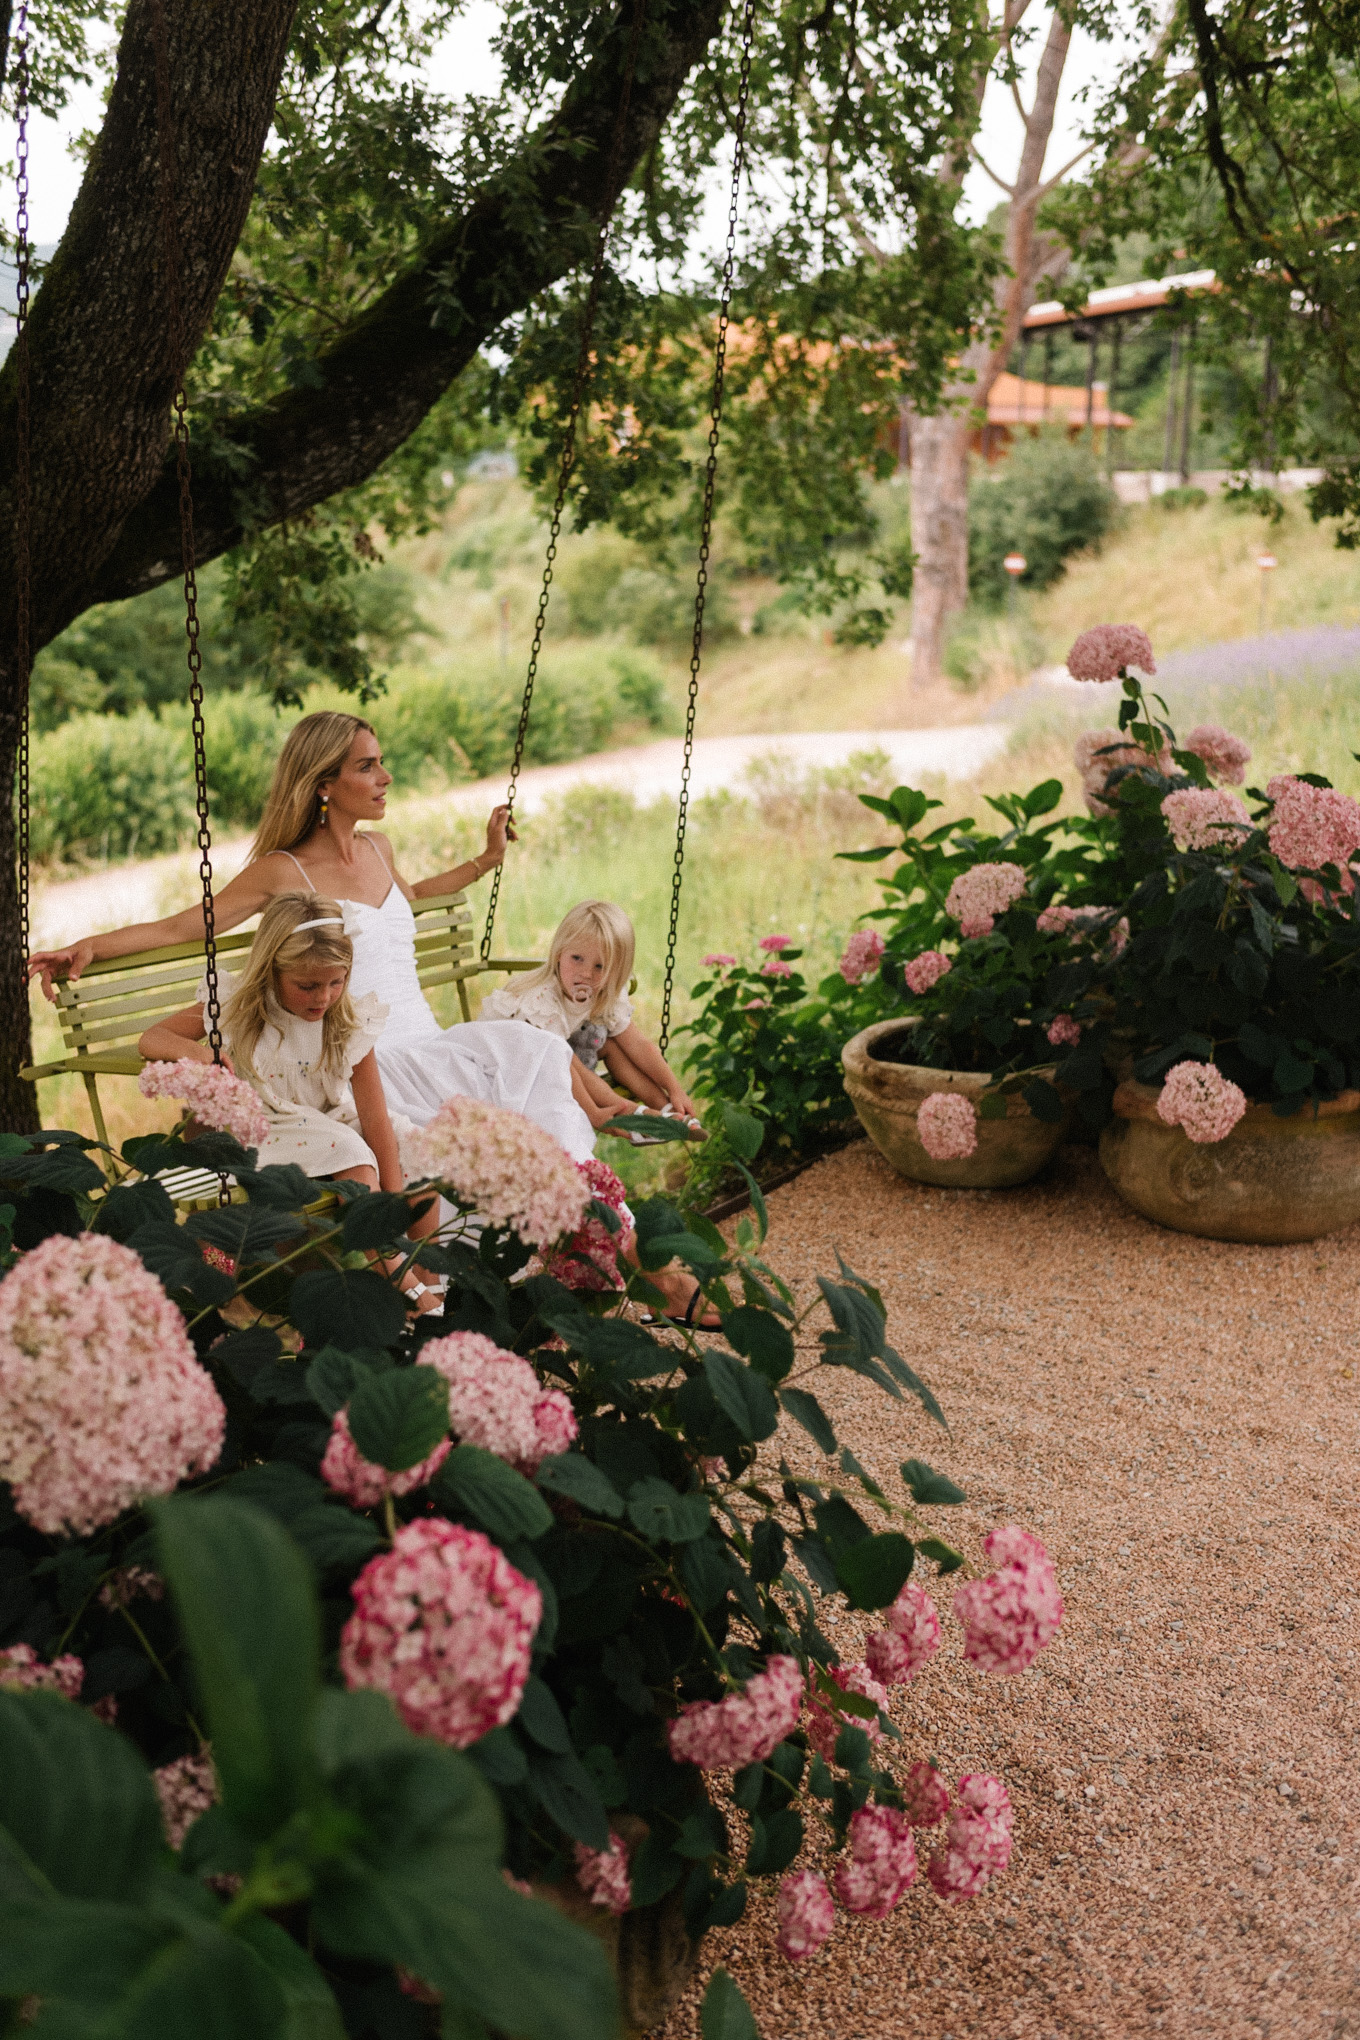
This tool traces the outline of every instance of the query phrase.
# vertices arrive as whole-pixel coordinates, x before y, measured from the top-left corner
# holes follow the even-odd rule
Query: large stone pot
[[[1008,1097],[1005,1119],[978,1119],[976,1151],[967,1159],[940,1161],[928,1155],[917,1135],[916,1117],[920,1104],[933,1092],[954,1090],[977,1106],[984,1094],[994,1088],[988,1074],[943,1070],[880,1059],[874,1050],[901,1038],[918,1023],[914,1018],[888,1020],[869,1026],[846,1044],[842,1052],[845,1088],[869,1137],[897,1172],[913,1180],[947,1187],[1003,1189],[1028,1181],[1050,1158],[1063,1136],[1065,1122],[1048,1123],[1036,1119],[1020,1095]],[[1051,1077],[1053,1065],[1030,1074]]]
[[[1251,1105],[1224,1141],[1197,1145],[1180,1128],[1167,1126],[1157,1115],[1158,1088],[1129,1080],[1117,1087],[1113,1102],[1116,1118],[1101,1135],[1100,1160],[1117,1193],[1140,1215],[1169,1228],[1219,1240],[1250,1244],[1277,1244],[1309,1240],[1360,1220],[1360,1092],[1348,1091],[1314,1111],[1310,1105],[1289,1118],[1278,1118],[1268,1105]]]

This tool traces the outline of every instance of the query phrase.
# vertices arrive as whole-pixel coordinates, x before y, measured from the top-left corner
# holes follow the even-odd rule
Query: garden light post
[[[1258,555],[1256,564],[1260,572],[1259,615],[1259,633],[1264,634],[1266,627],[1268,597],[1269,575],[1279,565],[1276,556],[1266,550]]]
[[[1008,616],[1013,628],[1015,622],[1017,603],[1017,589],[1019,577],[1026,571],[1027,563],[1025,556],[1017,551],[1011,551],[1004,557],[1003,564],[1009,578],[1008,597]]]

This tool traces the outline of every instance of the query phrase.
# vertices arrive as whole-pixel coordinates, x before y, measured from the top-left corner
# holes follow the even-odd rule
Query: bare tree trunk
[[[912,586],[912,684],[925,685],[937,676],[948,621],[966,605],[967,593],[968,525],[967,501],[969,415],[965,412],[943,412],[913,419],[911,433],[911,548],[916,557]]]

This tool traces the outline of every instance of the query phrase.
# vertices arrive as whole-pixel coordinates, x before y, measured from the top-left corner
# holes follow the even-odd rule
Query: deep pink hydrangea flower
[[[734,966],[737,960],[735,956],[724,953],[711,953],[704,956],[701,960],[703,966],[724,969]]]
[[[354,1611],[341,1632],[340,1665],[348,1687],[385,1691],[410,1729],[463,1749],[516,1714],[530,1667],[532,1641],[542,1615],[542,1595],[481,1532],[437,1518],[422,1518],[399,1528],[390,1551],[379,1554],[363,1568],[353,1586]]]
[[[545,1247],[579,1228],[591,1193],[571,1159],[552,1137],[516,1111],[464,1097],[451,1097],[428,1124],[407,1136],[404,1145],[412,1166],[429,1178],[446,1184],[459,1202],[470,1206],[493,1226],[512,1229],[528,1246]]]
[[[909,1766],[901,1782],[905,1815],[912,1827],[932,1827],[938,1825],[950,1808],[952,1797],[935,1767],[926,1760],[917,1760]]]
[[[979,1895],[994,1876],[1007,1869],[1012,1849],[1012,1813],[1008,1794],[1000,1779],[988,1774],[969,1774],[960,1780],[942,1849],[931,1856],[926,1873],[934,1892],[947,1903],[956,1904]]]
[[[961,934],[966,938],[991,934],[996,916],[1005,913],[1026,890],[1026,875],[1021,867],[1011,862],[978,863],[954,880],[946,897],[946,912],[960,922]]]
[[[220,1790],[210,1752],[206,1748],[199,1753],[183,1757],[153,1771],[153,1780],[160,1802],[162,1818],[167,1840],[172,1849],[178,1851],[189,1829],[199,1817],[219,1800]]]
[[[807,1959],[824,1944],[834,1925],[834,1905],[823,1875],[811,1869],[786,1875],[780,1883],[777,1905],[778,1928],[776,1946],[782,1956],[794,1963]]]
[[[28,1521],[47,1534],[87,1534],[149,1496],[168,1494],[189,1474],[208,1471],[219,1456],[226,1413],[209,1376],[195,1357],[181,1314],[135,1252],[102,1234],[50,1237],[24,1255],[0,1284],[0,1477],[13,1484],[15,1505]]]
[[[982,1547],[997,1568],[987,1576],[969,1583],[955,1592],[953,1610],[965,1629],[964,1658],[986,1671],[1009,1677],[1024,1672],[1057,1633],[1063,1617],[1063,1602],[1053,1567],[1041,1542],[1012,1525],[989,1534]]]
[[[836,1894],[849,1911],[873,1920],[883,1919],[896,1906],[917,1875],[917,1862],[912,1830],[904,1814],[894,1808],[868,1804],[851,1817],[848,1832],[850,1857],[839,1862],[833,1875]]]
[[[762,951],[776,953],[793,945],[793,938],[780,934],[774,934],[760,939],[758,946]]]
[[[803,1678],[796,1659],[790,1656],[771,1657],[764,1671],[750,1679],[744,1692],[730,1694],[720,1701],[691,1703],[666,1727],[670,1753],[677,1761],[693,1763],[703,1770],[736,1768],[765,1759],[798,1723],[803,1697]]]
[[[1319,871],[1333,864],[1345,875],[1347,892],[1352,888],[1348,865],[1360,849],[1360,803],[1330,788],[1317,788],[1289,775],[1277,775],[1268,782],[1266,792],[1274,807],[1268,835],[1271,850],[1281,863],[1293,870]]]
[[[1248,811],[1237,796],[1220,789],[1189,788],[1170,792],[1161,802],[1161,811],[1180,850],[1218,849],[1238,845],[1252,826]]]
[[[320,1468],[321,1475],[328,1485],[358,1509],[365,1510],[377,1506],[386,1495],[403,1496],[424,1485],[431,1479],[451,1450],[451,1441],[446,1437],[424,1461],[406,1471],[394,1472],[364,1458],[352,1440],[346,1410],[340,1410],[333,1418],[331,1435]]]
[[[793,976],[792,966],[778,957],[771,957],[761,967],[761,974],[769,978],[787,978]]]
[[[229,1133],[245,1148],[258,1148],[268,1136],[269,1122],[259,1097],[249,1084],[221,1065],[206,1064],[187,1057],[176,1060],[146,1063],[139,1076],[139,1091],[148,1098],[167,1096],[185,1103],[199,1124]]]
[[[21,1643],[0,1650],[0,1691],[51,1690],[74,1702],[78,1697],[84,1680],[84,1662],[75,1654],[64,1654],[49,1662],[42,1660],[31,1646]]]
[[[1036,918],[1036,930],[1042,934],[1059,934],[1067,932],[1074,917],[1074,909],[1064,905],[1051,905],[1040,912]]]
[[[1240,1087],[1226,1078],[1215,1064],[1187,1060],[1173,1066],[1166,1073],[1157,1103],[1158,1116],[1168,1125],[1181,1127],[1189,1139],[1200,1144],[1215,1143],[1225,1138],[1246,1112],[1247,1099]]]
[[[1201,724],[1192,729],[1179,748],[1200,757],[1211,775],[1230,784],[1242,784],[1245,777],[1245,769],[1252,756],[1251,748],[1242,740],[1217,725]]]
[[[833,1760],[836,1742],[842,1727],[852,1726],[863,1730],[872,1745],[881,1739],[882,1729],[877,1719],[839,1712],[809,1686],[808,1692],[807,1735],[814,1747],[828,1762]],[[888,1691],[865,1663],[828,1667],[828,1676],[843,1691],[853,1692],[871,1701],[880,1709],[887,1709]]]
[[[1081,681],[1106,682],[1121,677],[1129,666],[1136,667],[1148,676],[1156,675],[1156,668],[1150,639],[1141,628],[1130,625],[1098,625],[1081,633],[1068,653],[1067,668],[1073,678]]]
[[[941,1633],[938,1612],[930,1596],[920,1587],[908,1581],[886,1612],[887,1630],[871,1632],[866,1642],[866,1659],[873,1676],[887,1685],[909,1682],[939,1647]]]
[[[909,989],[919,997],[930,990],[952,967],[950,960],[939,951],[930,950],[921,953],[904,965],[904,979]]]
[[[926,1153],[936,1160],[965,1159],[977,1150],[977,1115],[971,1101],[959,1093],[942,1091],[930,1094],[919,1106],[917,1114],[918,1135]]]
[[[1056,1047],[1067,1047],[1074,1046],[1081,1040],[1082,1026],[1070,1015],[1062,1014],[1055,1017],[1046,1030],[1046,1037],[1050,1045]]]
[[[885,947],[882,936],[875,930],[858,930],[851,934],[839,962],[839,972],[848,984],[858,984],[874,974]]]
[[[529,1361],[498,1347],[485,1335],[462,1330],[428,1342],[420,1349],[420,1363],[434,1367],[449,1383],[450,1428],[459,1439],[492,1452],[520,1470],[532,1475],[543,1458],[567,1449],[578,1429],[569,1400],[561,1390],[544,1390]]]
[[[578,1842],[573,1848],[577,1883],[593,1905],[605,1908],[618,1917],[626,1913],[631,1903],[631,1883],[628,1847],[613,1830],[607,1850],[596,1850]]]
[[[622,1289],[626,1282],[619,1266],[619,1253],[631,1233],[631,1222],[627,1207],[625,1186],[612,1169],[593,1157],[576,1165],[587,1185],[592,1200],[608,1205],[621,1219],[620,1231],[612,1233],[600,1218],[588,1213],[579,1229],[544,1259],[545,1270],[568,1288],[591,1292]]]

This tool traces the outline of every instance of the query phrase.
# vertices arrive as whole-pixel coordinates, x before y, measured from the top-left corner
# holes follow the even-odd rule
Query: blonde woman
[[[574,1095],[595,1128],[605,1127],[611,1118],[636,1112],[633,1099],[679,1117],[699,1131],[694,1105],[656,1047],[634,1023],[628,989],[635,957],[635,930],[626,912],[609,901],[586,901],[569,910],[552,938],[547,963],[495,990],[481,1003],[482,1020],[522,1021],[565,1039],[573,1053],[572,1076]],[[622,1098],[595,1074],[601,1055],[613,1078],[633,1094],[631,1099]]]

